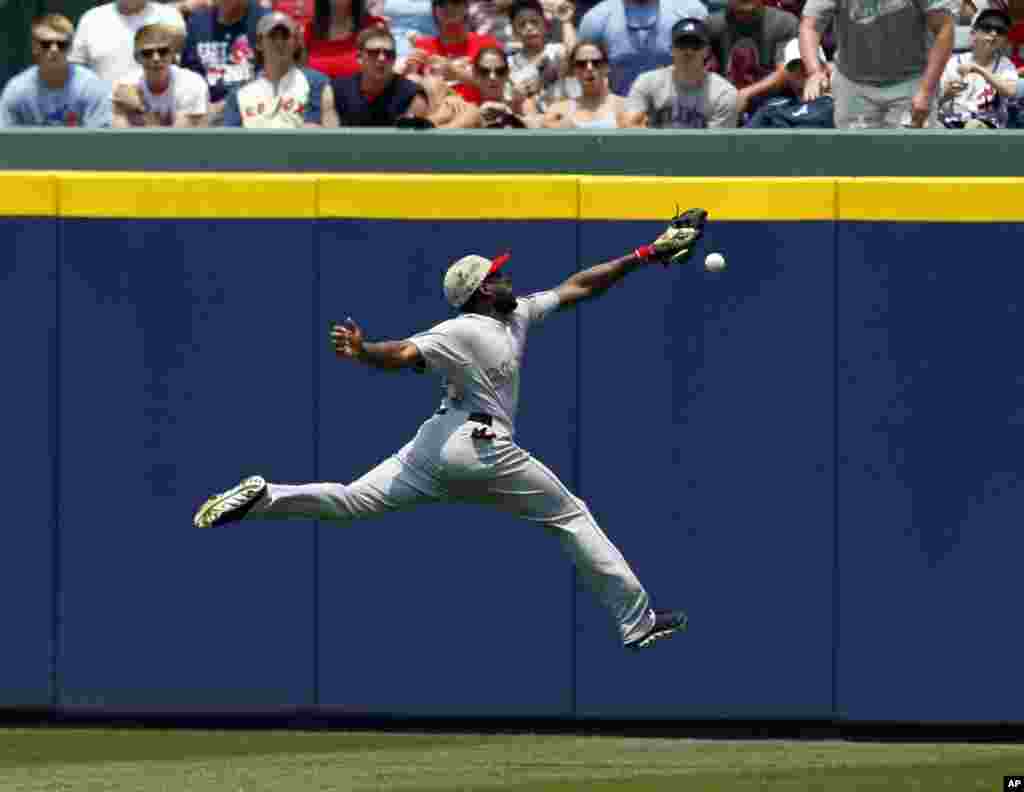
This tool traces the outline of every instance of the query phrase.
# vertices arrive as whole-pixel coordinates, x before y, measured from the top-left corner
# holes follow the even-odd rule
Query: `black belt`
[[[484,424],[490,427],[493,423],[493,417],[489,414],[478,412],[471,412],[468,417],[467,420],[478,423]],[[439,408],[437,412],[438,415],[443,415],[447,413],[447,408]]]

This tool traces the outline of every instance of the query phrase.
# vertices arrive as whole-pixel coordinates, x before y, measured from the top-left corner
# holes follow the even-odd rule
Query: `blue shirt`
[[[68,77],[61,89],[51,90],[40,77],[38,66],[32,66],[14,77],[7,83],[0,98],[0,128],[22,126],[58,126],[95,128],[110,127],[112,120],[112,86],[97,76],[89,68],[70,63]]]
[[[626,97],[635,78],[642,73],[672,64],[671,43],[671,28],[681,18],[707,19],[708,9],[698,0],[659,0],[641,5],[627,4],[622,0],[603,0],[584,15],[579,27],[578,40],[594,40],[603,44],[609,52],[611,92]]]
[[[256,27],[260,19],[270,11],[255,0],[249,0],[247,15],[235,23],[224,25],[219,21],[217,8],[195,11],[189,17],[186,29],[186,38],[181,57],[181,66],[197,72],[207,80],[211,102],[221,102],[231,90],[253,79],[256,75],[254,64]]]

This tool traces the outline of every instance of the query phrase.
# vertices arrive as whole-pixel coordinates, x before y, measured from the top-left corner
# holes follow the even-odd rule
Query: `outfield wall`
[[[853,720],[1024,721],[1019,620],[1021,382],[1019,301],[1024,283],[1013,242],[1024,220],[1019,181],[991,179],[662,179],[599,177],[73,173],[0,173],[0,237],[6,250],[0,317],[8,365],[0,462],[8,488],[6,530],[0,533],[0,597],[8,610],[0,705],[140,712],[245,712],[308,709],[364,714],[650,718],[843,718]],[[326,339],[327,320],[353,315],[372,337],[403,337],[447,316],[439,281],[449,260],[467,251],[513,251],[512,275],[525,292],[553,286],[573,270],[620,254],[655,235],[675,202],[708,207],[714,220],[702,251],[722,250],[732,265],[721,275],[690,267],[639,272],[603,299],[553,318],[532,336],[523,386],[520,440],[580,493],[661,605],[688,608],[692,632],[644,655],[627,655],[552,539],[534,526],[477,508],[440,506],[354,525],[256,523],[199,533],[189,523],[198,501],[252,471],[276,481],[350,480],[399,447],[436,405],[437,381],[357,369],[334,360]]]

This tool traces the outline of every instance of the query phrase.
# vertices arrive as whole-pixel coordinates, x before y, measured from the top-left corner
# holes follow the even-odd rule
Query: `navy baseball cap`
[[[710,43],[710,38],[706,27],[703,21],[697,18],[682,18],[673,25],[671,32],[672,43],[675,43],[686,40],[695,40],[705,45]]]

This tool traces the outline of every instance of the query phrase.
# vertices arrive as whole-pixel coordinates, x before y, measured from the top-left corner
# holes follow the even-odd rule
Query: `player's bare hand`
[[[344,358],[357,359],[362,355],[364,338],[361,328],[349,317],[342,323],[333,323],[330,332],[331,339],[335,353],[339,357]]]

